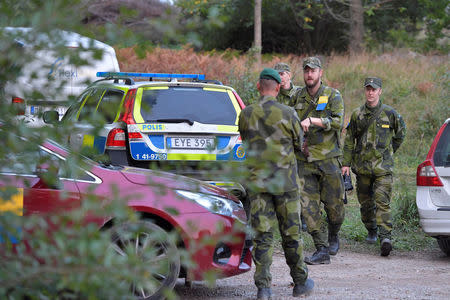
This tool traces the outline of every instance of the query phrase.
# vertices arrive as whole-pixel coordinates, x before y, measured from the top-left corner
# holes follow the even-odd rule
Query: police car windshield
[[[194,121],[205,124],[235,125],[237,113],[229,96],[227,90],[219,91],[204,90],[203,88],[181,87],[171,87],[168,89],[149,89],[143,91],[141,106],[141,114],[144,120],[185,120]]]

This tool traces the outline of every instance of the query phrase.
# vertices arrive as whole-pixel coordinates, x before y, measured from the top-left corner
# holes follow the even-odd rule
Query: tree
[[[350,37],[349,50],[350,54],[354,54],[362,52],[363,48],[364,28],[364,22],[363,17],[364,11],[360,0],[351,0],[350,9]]]
[[[261,16],[262,4],[262,0],[255,0],[254,17],[254,46],[256,54],[257,62],[258,66],[261,65],[261,54],[262,50],[261,31]]]
[[[276,52],[281,53],[328,53],[332,51],[343,51],[347,48],[345,42],[342,38],[345,28],[332,18],[328,17],[321,1],[263,0],[261,9],[262,31],[261,35],[262,53]],[[223,50],[229,48],[246,51],[253,47],[255,39],[254,27],[255,7],[249,4],[248,0],[201,1],[189,0],[179,0],[174,3],[181,8],[183,18],[186,22],[197,19],[195,30],[202,41],[202,49],[206,50],[217,49]],[[215,22],[202,22],[198,20],[212,20],[213,15]]]
[[[338,21],[349,25],[349,30],[348,34],[349,38],[349,47],[348,49],[351,55],[359,53],[363,50],[364,36],[365,29],[364,28],[364,14],[369,11],[373,12],[374,9],[377,9],[386,4],[394,0],[367,1],[372,3],[363,8],[363,0],[324,0],[325,7],[326,7],[329,14]],[[337,13],[330,5],[331,2],[336,3],[341,11]]]

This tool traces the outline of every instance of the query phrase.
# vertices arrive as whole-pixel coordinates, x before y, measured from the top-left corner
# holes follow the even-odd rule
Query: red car
[[[77,206],[90,194],[94,194],[105,202],[109,199],[127,199],[127,205],[142,216],[138,222],[114,222],[114,216],[104,218],[86,217],[86,221],[96,223],[99,228],[108,228],[113,232],[112,247],[119,255],[126,256],[119,244],[126,242],[134,244],[138,252],[146,249],[138,249],[144,246],[137,242],[142,235],[149,236],[153,231],[165,234],[176,231],[180,239],[177,244],[168,240],[157,250],[162,252],[161,257],[167,257],[166,274],[158,274],[159,286],[151,291],[142,289],[133,291],[135,295],[142,299],[155,299],[161,296],[165,287],[173,288],[178,277],[185,277],[187,282],[194,280],[202,280],[206,271],[217,271],[219,278],[236,275],[249,271],[251,267],[251,255],[245,241],[245,233],[246,215],[241,203],[232,195],[221,189],[194,179],[168,173],[130,167],[105,166],[83,158],[82,165],[76,175],[71,176],[58,169],[58,177],[56,181],[49,185],[45,179],[46,167],[35,162],[35,166],[31,167],[12,163],[12,167],[4,166],[0,167],[0,189],[9,186],[17,187],[20,192],[13,197],[15,203],[4,204],[0,200],[0,211],[15,209],[16,213],[26,216],[37,214],[47,215],[63,212]],[[61,146],[51,141],[46,141],[40,148],[40,156],[48,157],[62,165],[67,162],[69,152]],[[189,268],[185,267],[179,256],[172,254],[182,247],[187,249],[196,266]],[[120,236],[120,232],[127,231],[135,225],[139,225],[140,233]],[[13,243],[20,242],[4,232],[0,228],[0,244],[9,238]],[[209,244],[198,247],[204,237],[214,241],[214,245]],[[153,267],[149,267],[148,273],[157,272]],[[110,186],[118,186],[114,193]],[[242,225],[240,230],[236,230],[236,224]],[[179,213],[172,213],[174,207]]]

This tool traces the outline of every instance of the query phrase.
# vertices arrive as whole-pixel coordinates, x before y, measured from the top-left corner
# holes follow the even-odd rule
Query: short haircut
[[[278,84],[279,83],[274,80],[270,79],[259,79],[260,89],[264,91],[275,91]]]

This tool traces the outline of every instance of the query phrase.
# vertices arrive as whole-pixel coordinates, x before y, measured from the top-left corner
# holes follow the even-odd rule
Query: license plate
[[[176,149],[213,149],[214,147],[214,138],[210,137],[169,137],[167,140],[167,144],[169,148]]]
[[[40,107],[36,106],[30,106],[30,114],[33,115],[38,115],[40,111]]]

